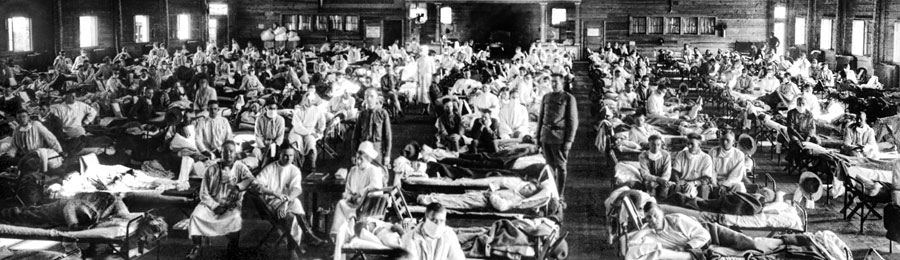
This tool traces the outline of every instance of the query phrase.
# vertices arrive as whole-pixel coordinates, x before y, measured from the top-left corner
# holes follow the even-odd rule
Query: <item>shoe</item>
[[[190,260],[194,260],[199,259],[200,255],[200,247],[195,247],[197,246],[193,247],[192,247],[191,251],[185,256],[185,259]]]

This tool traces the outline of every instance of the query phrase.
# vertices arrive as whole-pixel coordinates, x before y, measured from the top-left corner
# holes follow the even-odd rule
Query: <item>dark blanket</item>
[[[538,150],[536,146],[529,146],[497,151],[499,152],[487,153],[465,154],[460,154],[458,158],[444,158],[438,162],[459,167],[472,168],[497,169],[507,169],[511,168],[515,161],[519,158],[532,155],[537,154]]]
[[[786,259],[795,259],[818,260],[827,260],[823,252],[815,246],[811,237],[807,234],[792,234],[781,237],[785,245]]]
[[[700,211],[736,215],[755,215],[761,213],[764,203],[749,193],[737,192],[731,192],[723,195],[716,199],[689,198],[685,195],[681,193],[671,193],[663,203]]]
[[[515,172],[510,170],[483,168],[468,168],[461,166],[437,162],[429,162],[427,165],[426,174],[433,178],[444,177],[452,179],[467,178],[472,178],[474,179],[497,176],[520,176]]]
[[[532,248],[530,241],[531,237],[530,233],[538,233],[538,230],[528,230],[525,225],[518,225],[515,220],[498,220],[488,227],[461,228],[456,230],[460,242],[466,257],[473,258],[485,258],[495,256],[503,257],[506,259],[518,259]]]

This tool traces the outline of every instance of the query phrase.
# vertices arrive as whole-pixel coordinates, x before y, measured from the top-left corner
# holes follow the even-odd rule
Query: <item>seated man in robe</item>
[[[74,93],[69,93],[65,95],[64,103],[51,106],[51,113],[53,114],[62,121],[62,135],[61,139],[67,140],[80,137],[86,134],[84,127],[84,125],[91,123],[97,115],[97,111],[95,109],[81,101],[76,101]]]
[[[797,86],[797,78],[791,77],[786,73],[783,76],[783,80],[782,84],[778,87],[777,92],[778,96],[780,99],[779,107],[783,107],[789,110],[794,108],[796,105],[796,97],[800,95],[801,93],[800,89]]]
[[[816,133],[816,126],[814,117],[811,111],[808,110],[807,99],[802,96],[798,97],[796,102],[797,106],[789,111],[787,115],[787,131],[789,139],[789,145],[786,160],[791,164],[800,163],[795,161],[801,151],[801,143],[806,142],[819,143],[819,139]]]
[[[701,223],[690,217],[679,213],[665,215],[656,203],[647,203],[643,209],[646,219],[645,227],[630,234],[625,259],[657,259],[661,260],[676,259],[705,259],[706,249],[711,246],[723,247],[740,252],[748,250],[755,250],[765,252],[769,252],[784,245],[784,241],[780,239],[759,238],[755,239],[738,232],[714,223]]]
[[[280,153],[279,160],[264,167],[256,178],[260,186],[270,190],[277,195],[262,196],[270,210],[276,213],[277,217],[285,221],[290,228],[290,234],[293,239],[288,245],[292,254],[293,259],[297,259],[299,254],[292,248],[300,245],[303,232],[307,232],[316,243],[320,243],[323,241],[315,236],[306,220],[305,212],[300,200],[300,196],[302,191],[302,175],[300,169],[293,164],[295,153],[291,148],[286,147],[281,149]]]
[[[483,178],[484,181],[489,181],[491,189],[486,191],[472,191],[462,194],[451,194],[435,193],[419,195],[417,198],[417,203],[423,205],[434,203],[440,203],[451,209],[483,209],[492,208],[500,212],[504,212],[516,209],[532,209],[539,205],[543,205],[553,198],[558,198],[555,187],[547,187],[552,185],[548,177],[539,183],[536,177],[526,176],[522,178],[491,177]]]
[[[217,236],[227,236],[229,241],[228,246],[228,255],[235,255],[239,249],[238,243],[242,224],[241,210],[244,193],[248,190],[254,190],[261,194],[281,197],[281,195],[259,185],[255,180],[249,168],[237,160],[237,147],[233,141],[226,141],[223,145],[222,158],[214,164],[210,165],[202,175],[202,180],[199,194],[200,202],[195,208],[190,218],[188,233],[193,243],[193,247],[186,257],[188,259],[197,259],[200,255],[202,237]]]
[[[417,226],[412,230],[403,235],[402,242],[403,248],[408,251],[410,260],[461,260],[466,259],[465,255],[458,240],[457,234],[450,228],[446,226],[446,209],[439,203],[431,203],[426,206],[425,217],[425,221]]]
[[[692,133],[687,135],[688,141],[688,146],[675,154],[672,163],[673,178],[675,182],[675,191],[681,193],[685,194],[691,197],[708,198],[710,192],[711,186],[715,186],[717,179],[712,169],[712,158],[701,149],[702,137],[698,134]]]
[[[856,117],[856,122],[850,125],[845,134],[842,149],[843,154],[851,156],[874,158],[879,152],[874,130],[866,122],[867,117],[865,112],[860,112]]]
[[[727,129],[721,136],[720,141],[720,146],[714,148],[710,150],[709,154],[712,159],[712,165],[714,174],[716,174],[716,181],[718,188],[732,191],[747,192],[743,180],[746,174],[745,161],[746,157],[744,153],[735,147],[735,133]]]
[[[459,107],[459,103],[452,99],[444,103],[444,107],[437,119],[435,124],[437,131],[435,135],[436,140],[439,147],[444,146],[450,151],[458,151],[462,143],[462,138],[464,134],[464,129],[462,125],[462,118]]]
[[[510,91],[508,88],[501,88],[500,95],[501,105],[497,116],[499,124],[499,135],[501,139],[520,138],[533,135],[529,125],[529,115],[526,107],[519,102],[517,96],[517,90]]]
[[[304,162],[309,158],[311,173],[316,171],[317,150],[316,145],[318,140],[323,137],[326,124],[325,112],[319,107],[313,105],[318,96],[314,92],[307,92],[304,96],[302,103],[295,108],[286,112],[291,118],[292,127],[287,137],[289,145],[294,148],[298,156],[295,163],[300,168],[304,167]]]
[[[336,205],[333,217],[332,225],[330,231],[333,239],[348,218],[355,215],[357,209],[368,195],[370,191],[375,191],[383,188],[385,184],[385,173],[382,167],[377,166],[373,164],[373,160],[379,157],[379,153],[375,150],[373,142],[363,141],[359,146],[358,150],[353,159],[354,165],[349,171],[346,177],[346,185],[341,199]]]
[[[24,155],[35,151],[42,148],[46,149],[50,149],[62,155],[63,150],[55,135],[48,130],[43,124],[32,120],[27,110],[18,110],[15,115],[15,119],[16,125],[13,130],[12,139],[12,145],[9,154],[13,157],[20,157]]]
[[[497,96],[490,92],[490,84],[485,84],[476,89],[474,95],[468,100],[475,112],[481,111],[486,109],[491,111],[493,115],[498,113],[496,113],[500,106],[499,98]]]
[[[234,136],[232,132],[231,125],[227,118],[220,115],[218,101],[212,100],[206,103],[206,108],[208,112],[207,116],[198,118],[194,123],[196,130],[197,147],[199,152],[217,156],[221,152],[223,143],[228,140],[232,140]]]
[[[669,182],[671,178],[671,157],[669,153],[662,148],[663,142],[659,135],[653,135],[649,137],[649,149],[641,153],[638,158],[640,166],[639,169],[641,178],[643,182],[645,189],[651,196],[658,197],[668,197]]]
[[[474,153],[481,151],[492,153],[497,150],[494,140],[500,139],[499,120],[491,116],[493,115],[492,110],[484,109],[480,110],[480,117],[475,120],[469,136],[472,140],[470,146],[470,151]]]

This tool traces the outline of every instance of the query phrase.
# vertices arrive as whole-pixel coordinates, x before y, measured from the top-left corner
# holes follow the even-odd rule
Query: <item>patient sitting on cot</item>
[[[715,248],[726,248],[731,251],[741,252],[751,250],[762,252],[770,252],[785,245],[782,239],[760,238],[753,238],[715,223],[701,223],[687,215],[679,214],[673,214],[665,215],[656,203],[648,203],[643,209],[645,216],[645,224],[643,228],[630,234],[625,258],[629,260],[636,259],[647,260],[682,259],[686,260],[695,259],[705,259],[706,251]]]
[[[439,203],[450,209],[474,209],[493,208],[500,212],[504,212],[515,209],[530,209],[544,204],[552,198],[558,198],[555,192],[557,188],[548,186],[555,184],[548,178],[539,183],[535,177],[534,179],[523,175],[523,179],[515,178],[491,178],[490,189],[486,191],[471,191],[464,194],[446,194],[434,193],[417,196],[417,202],[421,205],[427,205],[433,203]]]
[[[89,228],[105,219],[112,217],[123,217],[128,215],[129,211],[120,198],[113,194],[102,192],[94,193],[79,193],[70,198],[63,199],[47,204],[28,207],[12,207],[0,209],[0,224],[41,228],[64,228],[68,230],[81,230]]]

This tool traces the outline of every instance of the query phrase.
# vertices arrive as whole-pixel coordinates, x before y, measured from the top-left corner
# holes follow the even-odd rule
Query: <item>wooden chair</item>
[[[869,195],[862,183],[857,177],[848,177],[847,181],[845,181],[845,195],[844,206],[840,212],[844,214],[844,219],[849,220],[855,215],[860,216],[860,227],[859,234],[862,234],[864,230],[864,224],[866,220],[879,220],[884,217],[876,210],[879,204],[885,204],[891,202],[890,192],[880,194],[873,196]],[[847,211],[855,200],[858,200],[855,207],[847,213]],[[875,217],[870,219],[870,216]]]

